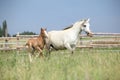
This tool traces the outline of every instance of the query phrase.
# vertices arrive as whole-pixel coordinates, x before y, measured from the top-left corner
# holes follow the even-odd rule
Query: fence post
[[[80,45],[83,45],[82,36],[80,36]]]
[[[91,46],[92,42],[92,37],[91,37],[89,42],[89,46]]]
[[[5,41],[5,48],[8,48],[8,40],[6,36]]]
[[[18,51],[19,41],[19,31],[16,36],[17,40],[16,48]]]

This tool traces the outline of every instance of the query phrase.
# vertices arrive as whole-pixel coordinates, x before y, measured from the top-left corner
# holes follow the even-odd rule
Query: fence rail
[[[91,37],[87,37],[85,34],[81,35],[80,36],[80,40],[78,42],[77,47],[82,48],[90,48],[105,47],[120,47],[120,33],[95,33],[93,35],[95,36]],[[0,50],[14,50],[19,49],[19,50],[24,48],[24,46],[26,42],[29,38],[37,37],[39,35],[18,35],[15,37],[0,37]]]

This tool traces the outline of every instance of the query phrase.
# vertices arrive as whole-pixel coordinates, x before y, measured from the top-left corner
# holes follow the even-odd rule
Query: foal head
[[[46,29],[41,28],[40,35],[44,38],[48,38],[48,34],[46,30]]]

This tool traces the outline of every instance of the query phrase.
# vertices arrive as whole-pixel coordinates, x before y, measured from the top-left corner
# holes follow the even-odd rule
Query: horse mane
[[[73,27],[73,24],[63,29],[64,30],[65,30],[69,29]]]

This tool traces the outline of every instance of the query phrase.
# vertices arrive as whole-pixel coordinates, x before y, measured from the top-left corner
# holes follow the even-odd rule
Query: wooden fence
[[[77,46],[82,48],[85,47],[95,48],[100,47],[120,47],[120,33],[94,33],[94,36],[90,38],[91,37],[87,37],[84,35],[82,35],[79,41]]]
[[[82,48],[91,48],[106,47],[118,47],[119,49],[120,45],[120,33],[96,33],[92,34],[95,36],[91,37],[87,37],[87,36],[83,34],[84,35],[80,35],[80,40],[78,42],[77,47]],[[20,50],[24,49],[25,46],[24,46],[26,42],[29,38],[37,37],[39,35],[18,35],[15,37],[0,37],[0,50]]]

